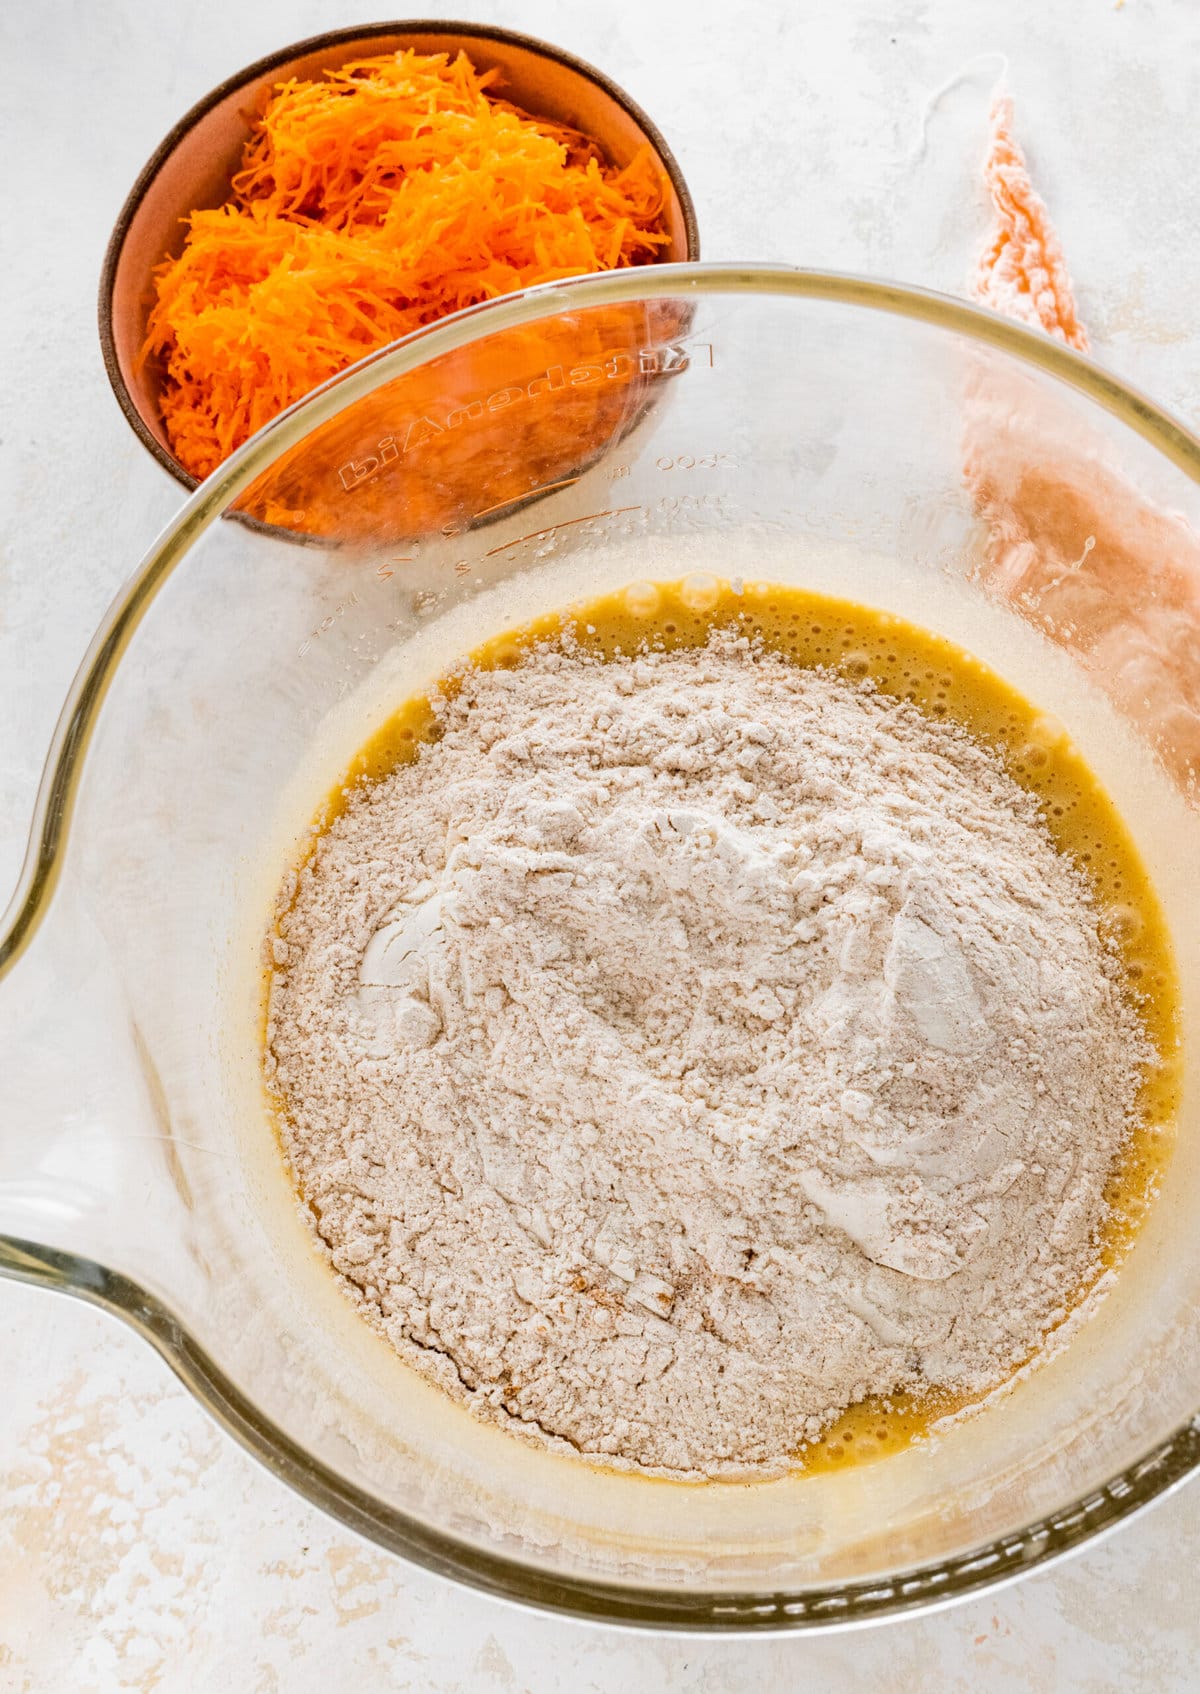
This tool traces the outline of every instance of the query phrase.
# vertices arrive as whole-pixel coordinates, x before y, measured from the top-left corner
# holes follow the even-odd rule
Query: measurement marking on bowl
[[[737,462],[727,451],[714,450],[701,455],[685,452],[673,455],[664,455],[657,458],[655,462],[656,469],[661,472],[669,472],[673,470],[712,469],[738,469]]]
[[[376,568],[376,577],[378,581],[383,582],[390,580],[394,575],[394,569],[396,565],[415,562],[416,555],[397,555],[379,564]]]
[[[644,509],[639,503],[625,507],[606,509],[554,524],[506,542],[488,551],[485,558],[507,551],[526,542],[549,535],[557,531],[583,523]]]
[[[297,657],[304,657],[316,641],[331,628],[335,622],[343,616],[350,607],[360,604],[360,597],[357,591],[353,591],[342,601],[311,630],[308,636],[297,649]]]

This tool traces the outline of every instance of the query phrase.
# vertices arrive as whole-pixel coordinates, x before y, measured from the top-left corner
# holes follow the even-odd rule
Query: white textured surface
[[[1052,1690],[1146,1694],[1200,1688],[1200,1618],[1193,1600],[1200,1545],[1200,1487],[1183,1491],[1121,1534],[1055,1572],[937,1617],[830,1640],[707,1644],[628,1636],[525,1615],[455,1590],[353,1540],[300,1502],[223,1438],[142,1345],[111,1321],[65,1301],[0,1284],[0,1690],[101,1694],[122,1689],[270,1694],[335,1689],[587,1694],[814,1689],[832,1694]],[[957,291],[984,223],[976,175],[994,60],[982,62],[936,105],[923,155],[916,145],[926,97],[978,54],[1007,54],[1019,130],[1060,229],[1098,356],[1200,426],[1200,300],[1193,277],[1200,216],[1195,120],[1200,104],[1200,9],[1193,0],[792,0],[645,0],[609,11],[567,0],[495,0],[486,18],[559,41],[609,70],[656,117],[684,165],[697,202],[706,257],[785,260],[890,275]],[[176,503],[176,491],[128,432],[106,387],[94,329],[94,291],[106,235],[133,176],[177,115],[231,70],[291,39],[363,19],[324,0],[213,0],[201,7],[44,0],[0,10],[4,190],[0,509],[0,891],[14,880],[35,783],[58,704],[100,612]],[[468,9],[422,0],[425,16]]]

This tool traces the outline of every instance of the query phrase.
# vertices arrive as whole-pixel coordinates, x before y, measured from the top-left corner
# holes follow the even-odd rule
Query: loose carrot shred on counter
[[[192,212],[182,252],[159,265],[142,358],[161,363],[161,413],[172,448],[186,470],[202,478],[278,412],[371,351],[456,310],[536,283],[653,261],[664,244],[664,179],[651,150],[644,146],[623,169],[608,163],[588,135],[522,112],[488,92],[498,73],[476,71],[468,57],[406,51],[344,65],[318,80],[279,84],[248,141],[226,205]]]
[[[1044,330],[1048,334],[1084,352],[1089,350],[1088,334],[1079,316],[1062,249],[1043,199],[1034,188],[1024,154],[1014,135],[1012,98],[1000,93],[992,103],[988,152],[984,164],[984,179],[993,207],[993,224],[977,268],[974,290],[976,299],[993,309]]]

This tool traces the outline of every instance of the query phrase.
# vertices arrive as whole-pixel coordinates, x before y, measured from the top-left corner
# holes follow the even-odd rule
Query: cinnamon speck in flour
[[[837,672],[800,668],[732,634],[714,633],[706,648],[601,661],[568,647],[539,647],[515,669],[467,671],[455,696],[439,700],[440,737],[379,782],[359,787],[319,841],[279,919],[267,1055],[293,1173],[334,1266],[364,1313],[408,1361],[485,1418],[602,1462],[691,1478],[773,1474],[857,1399],[902,1390],[982,1395],[1005,1378],[1062,1319],[1096,1262],[1105,1181],[1131,1125],[1149,1047],[1083,877],[1054,846],[1031,798],[966,730]]]

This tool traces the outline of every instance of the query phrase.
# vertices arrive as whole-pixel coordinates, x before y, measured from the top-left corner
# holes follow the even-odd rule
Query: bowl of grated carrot
[[[104,262],[98,306],[102,351],[115,396],[140,441],[177,480],[192,489],[271,418],[350,366],[411,332],[465,308],[535,285],[628,266],[696,259],[700,252],[694,208],[678,165],[650,119],[605,75],[554,46],[511,32],[466,23],[383,23],[334,32],[279,50],[229,78],[185,114],[144,167],[117,220]],[[250,515],[280,529],[328,535],[334,526],[317,495],[295,502],[285,511],[263,501]],[[613,420],[597,415],[561,451],[569,456],[602,446]]]

